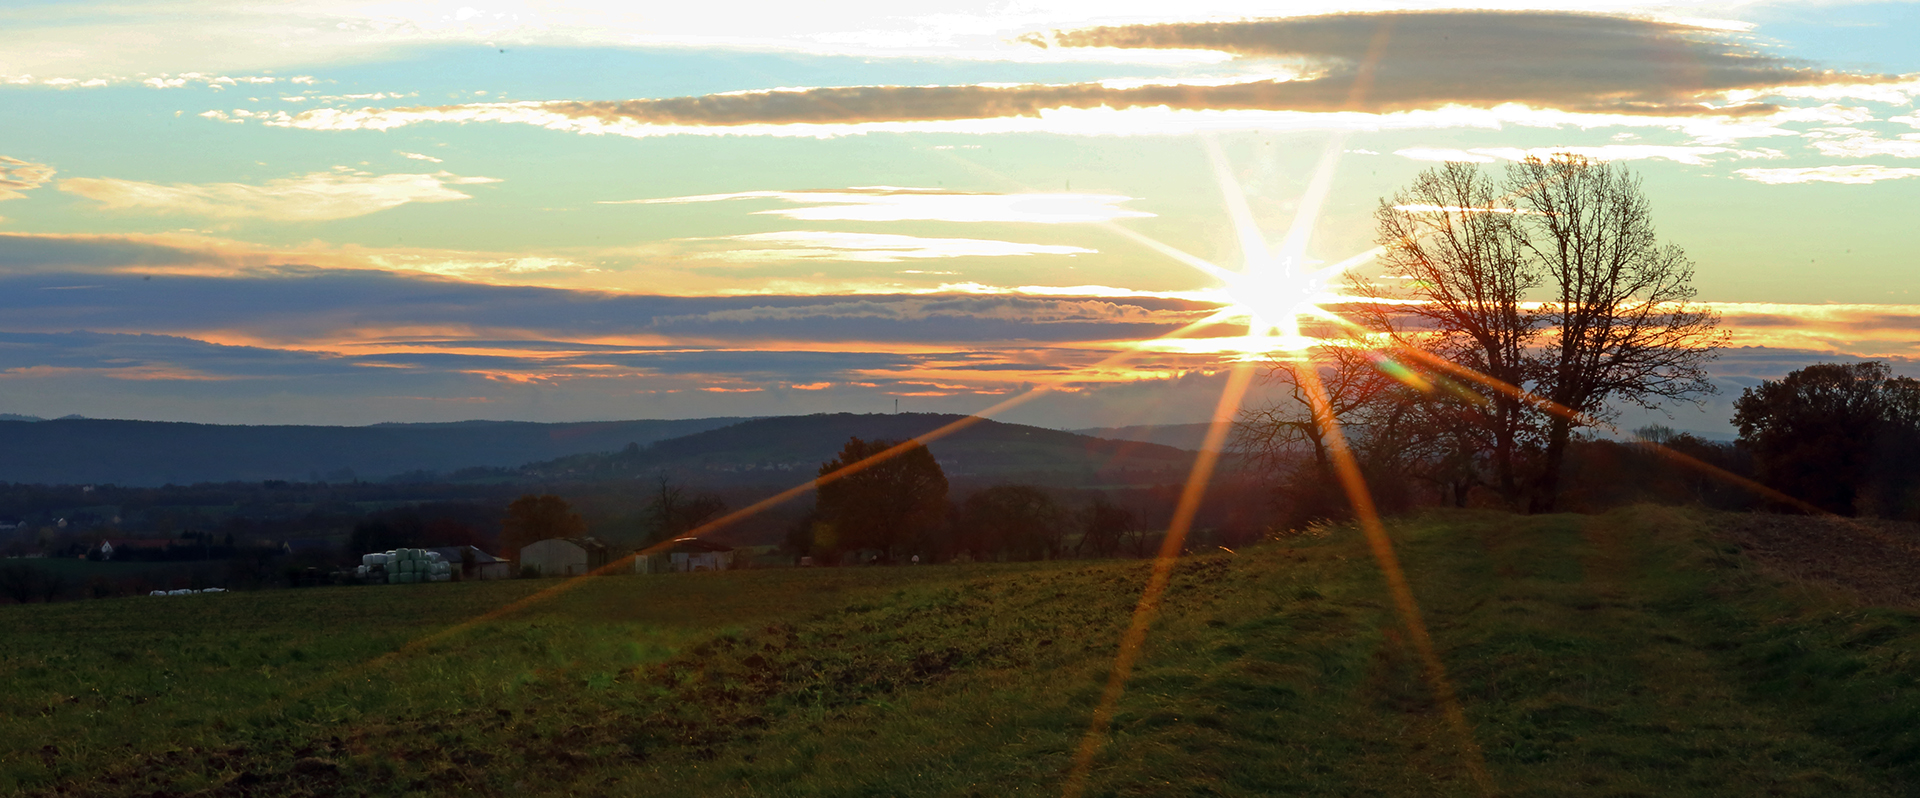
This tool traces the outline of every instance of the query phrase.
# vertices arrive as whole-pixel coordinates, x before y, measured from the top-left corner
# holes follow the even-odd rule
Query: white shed
[[[541,577],[562,577],[583,575],[607,563],[607,547],[592,537],[582,538],[556,538],[539,541],[522,547],[519,556],[519,563],[522,569],[532,567]]]

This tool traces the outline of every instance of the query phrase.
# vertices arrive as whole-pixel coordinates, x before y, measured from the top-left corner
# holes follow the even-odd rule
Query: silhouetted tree
[[[818,473],[823,479],[816,491],[816,521],[812,526],[811,547],[816,555],[829,559],[849,550],[875,549],[890,557],[898,545],[922,539],[940,524],[945,511],[948,483],[942,469],[926,447],[915,442],[885,459],[873,459],[895,446],[894,442],[883,440],[865,441],[853,436],[835,459],[821,465]],[[824,479],[845,469],[851,472],[830,481]]]
[[[1609,415],[1609,402],[1621,401],[1652,409],[1667,401],[1713,393],[1704,368],[1727,338],[1717,330],[1718,314],[1693,303],[1692,265],[1678,245],[1658,243],[1640,180],[1624,167],[1575,155],[1559,155],[1547,161],[1533,156],[1509,167],[1508,188],[1517,195],[1524,246],[1544,274],[1551,294],[1539,311],[1552,334],[1536,363],[1535,393],[1588,418]],[[1554,510],[1560,468],[1572,430],[1583,422],[1556,413],[1546,419],[1546,440],[1528,509],[1536,513]]]
[[[1104,495],[1096,494],[1090,502],[1077,513],[1077,520],[1080,536],[1076,544],[1076,552],[1082,556],[1099,557],[1112,557],[1119,553],[1125,537],[1134,529],[1135,520],[1131,512],[1114,504]]]
[[[1831,512],[1846,514],[1866,513],[1896,517],[1913,515],[1920,505],[1920,380],[1894,376],[1883,362],[1865,362],[1853,364],[1818,364],[1791,372],[1783,378],[1746,389],[1735,404],[1741,444],[1753,453],[1760,479],[1767,486]]]
[[[1565,454],[1575,428],[1612,415],[1618,402],[1650,408],[1713,391],[1703,368],[1724,340],[1714,313],[1693,303],[1692,266],[1678,246],[1659,244],[1639,180],[1623,167],[1566,153],[1546,160],[1531,157],[1508,168],[1504,181],[1497,183],[1471,164],[1451,164],[1423,173],[1409,189],[1382,201],[1376,213],[1385,267],[1408,278],[1398,290],[1362,286],[1374,297],[1418,300],[1408,304],[1374,304],[1368,319],[1390,346],[1416,349],[1472,370],[1562,409],[1554,413],[1499,388],[1475,389],[1482,399],[1458,405],[1451,416],[1475,427],[1495,486],[1506,502],[1540,513],[1554,510]]]
[[[517,560],[519,551],[524,546],[541,540],[583,536],[587,529],[584,521],[562,498],[550,494],[540,495],[526,494],[510,504],[503,522],[501,545],[503,557]]]
[[[651,544],[680,537],[729,510],[726,501],[718,495],[710,492],[691,493],[671,483],[663,476],[659,481],[659,489],[644,512],[645,542]]]
[[[1509,385],[1525,385],[1532,370],[1529,354],[1541,321],[1525,304],[1526,295],[1541,282],[1540,269],[1525,257],[1524,235],[1516,223],[1520,210],[1510,205],[1510,194],[1472,164],[1455,162],[1421,173],[1408,188],[1381,202],[1375,213],[1382,253],[1378,260],[1389,273],[1406,276],[1405,289],[1393,293],[1421,300],[1410,304],[1370,306],[1367,321],[1372,330],[1391,334],[1396,344],[1420,349]],[[1490,391],[1485,401],[1468,403],[1468,422],[1483,433],[1491,484],[1509,505],[1518,503],[1523,490],[1520,456],[1534,422],[1517,396]],[[1419,322],[1410,335],[1392,314],[1403,313]],[[1363,283],[1363,293],[1378,296],[1386,293]]]
[[[981,490],[971,495],[962,503],[956,531],[961,547],[973,552],[976,557],[1022,560],[1054,559],[1061,554],[1067,520],[1049,495],[1038,488],[1028,485],[998,485]]]
[[[445,513],[469,510],[467,505],[431,505],[423,507],[403,507],[374,513],[355,525],[347,547],[355,554],[404,547],[439,547],[481,545],[484,537],[474,525]]]
[[[1332,462],[1330,433],[1336,430],[1347,447],[1369,471],[1380,472],[1379,462],[1407,460],[1411,450],[1404,434],[1410,401],[1404,387],[1375,365],[1377,354],[1360,342],[1344,341],[1322,345],[1311,359],[1284,357],[1269,361],[1266,380],[1286,386],[1289,395],[1274,404],[1242,412],[1234,430],[1233,446],[1272,476],[1276,486],[1276,503],[1281,506],[1284,525],[1298,526],[1315,520],[1346,517],[1349,509]]]

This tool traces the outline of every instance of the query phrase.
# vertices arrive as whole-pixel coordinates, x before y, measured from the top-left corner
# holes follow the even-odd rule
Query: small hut
[[[443,559],[460,572],[464,579],[489,580],[510,578],[514,575],[513,562],[492,555],[474,546],[473,545],[431,548],[427,551],[439,553]]]

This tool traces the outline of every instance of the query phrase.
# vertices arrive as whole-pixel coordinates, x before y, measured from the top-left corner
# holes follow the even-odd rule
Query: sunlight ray
[[[1497,795],[1471,727],[1435,648],[1416,599],[1381,519],[1359,466],[1331,409],[1331,401],[1314,368],[1300,368],[1297,372],[1306,392],[1337,475],[1378,566],[1387,582],[1396,611],[1421,661],[1429,685],[1461,747],[1460,754],[1473,779],[1484,795]]]
[[[1064,798],[1076,798],[1083,792],[1095,756],[1103,746],[1112,717],[1155,617],[1199,505],[1209,484],[1223,445],[1252,377],[1252,365],[1242,363],[1233,368],[1215,408],[1201,449],[1194,461],[1146,583],[1121,642],[1106,685],[1079,746],[1063,792]]]
[[[1210,135],[1204,135],[1199,138],[1213,171],[1244,259],[1242,271],[1264,268],[1274,259],[1272,251],[1255,221],[1244,191],[1234,175],[1216,138]]]

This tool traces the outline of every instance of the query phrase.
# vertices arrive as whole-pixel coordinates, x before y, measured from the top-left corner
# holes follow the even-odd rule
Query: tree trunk
[[[1562,416],[1555,416],[1550,420],[1548,441],[1543,454],[1541,469],[1535,482],[1534,490],[1527,509],[1530,514],[1554,513],[1557,500],[1559,474],[1570,439],[1572,421]]]

